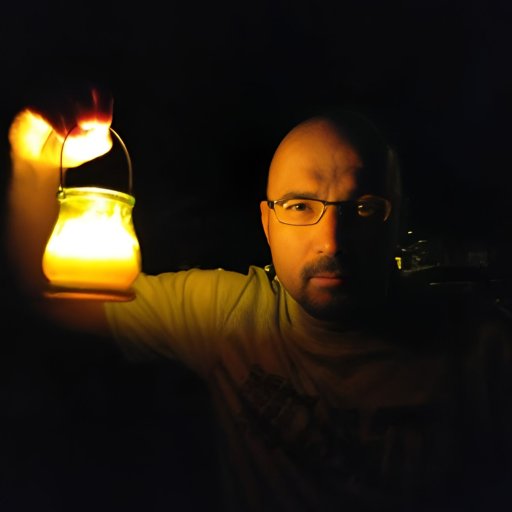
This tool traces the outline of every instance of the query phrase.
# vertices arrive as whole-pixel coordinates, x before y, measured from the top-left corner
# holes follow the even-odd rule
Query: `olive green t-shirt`
[[[260,267],[249,267],[247,275],[231,271],[194,269],[151,276],[142,274],[135,283],[136,299],[125,303],[108,303],[105,310],[114,335],[128,353],[157,354],[181,361],[207,382],[225,435],[222,447],[230,477],[227,510],[264,511],[329,511],[436,510],[441,500],[448,511],[465,499],[471,503],[484,492],[472,491],[476,485],[487,489],[485,465],[497,468],[493,453],[502,449],[501,439],[497,447],[494,427],[490,426],[492,400],[497,400],[495,389],[489,387],[485,364],[474,369],[465,346],[476,344],[450,339],[454,332],[446,327],[432,343],[421,343],[428,325],[413,325],[413,330],[402,329],[395,340],[387,329],[334,329],[308,316],[273,277]],[[485,346],[499,346],[506,341],[502,331],[487,329]],[[398,305],[390,311],[399,318],[402,313]],[[498,392],[510,391],[508,380]]]

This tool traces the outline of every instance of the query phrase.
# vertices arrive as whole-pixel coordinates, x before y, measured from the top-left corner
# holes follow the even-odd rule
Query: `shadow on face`
[[[311,315],[318,318],[332,320],[338,318],[344,311],[354,306],[372,305],[385,298],[394,254],[399,193],[398,172],[392,159],[392,153],[372,125],[356,114],[348,113],[343,117],[339,114],[312,118],[292,129],[278,146],[271,163],[267,187],[267,197],[278,204],[261,203],[261,210],[263,227],[269,244],[277,277],[293,298]],[[340,203],[324,205],[322,217],[314,224],[286,223],[292,209],[301,219],[311,204],[320,205],[319,201]],[[387,219],[378,221],[368,213],[366,198],[373,198],[391,205],[391,214]],[[287,208],[285,220],[283,223],[283,208]]]

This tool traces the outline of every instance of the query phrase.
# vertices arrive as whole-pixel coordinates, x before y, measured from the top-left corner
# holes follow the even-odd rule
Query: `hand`
[[[33,167],[43,167],[60,168],[62,152],[62,168],[75,167],[106,153],[113,147],[109,128],[112,122],[113,104],[112,98],[98,89],[90,88],[84,92],[74,91],[73,95],[66,93],[58,99],[60,107],[56,108],[54,102],[42,102],[37,106],[29,106],[18,113],[9,128],[9,140],[11,147],[11,154],[15,164],[20,160],[31,163]]]

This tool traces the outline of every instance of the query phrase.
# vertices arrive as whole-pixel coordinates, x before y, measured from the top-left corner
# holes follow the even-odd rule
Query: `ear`
[[[267,241],[269,244],[269,234],[268,230],[269,216],[270,210],[266,201],[261,201],[260,204],[261,218],[263,230],[264,230]]]

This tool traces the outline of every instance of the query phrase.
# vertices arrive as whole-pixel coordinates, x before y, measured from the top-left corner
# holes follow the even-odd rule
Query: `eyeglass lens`
[[[386,200],[378,197],[370,197],[353,201],[346,201],[334,203],[324,203],[323,201],[314,199],[294,198],[275,202],[274,207],[276,215],[279,221],[287,224],[298,225],[309,225],[317,223],[320,219],[328,206],[336,206],[341,215],[349,215],[354,218],[358,218],[382,222],[386,220],[389,212],[388,204]]]

